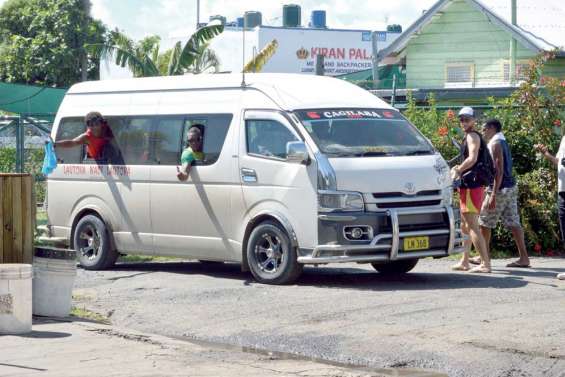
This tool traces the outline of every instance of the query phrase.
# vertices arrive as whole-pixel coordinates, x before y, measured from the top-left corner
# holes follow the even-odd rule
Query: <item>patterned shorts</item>
[[[479,224],[484,227],[489,228],[495,228],[498,221],[501,217],[505,227],[519,227],[521,226],[518,208],[518,190],[516,186],[515,187],[503,189],[496,194],[495,201],[495,209],[493,210],[488,209],[488,203],[491,193],[488,191],[482,207],[479,219]]]
[[[470,213],[479,214],[481,206],[483,201],[484,193],[484,187],[479,187],[477,188],[459,188],[460,200],[460,209],[461,213]]]

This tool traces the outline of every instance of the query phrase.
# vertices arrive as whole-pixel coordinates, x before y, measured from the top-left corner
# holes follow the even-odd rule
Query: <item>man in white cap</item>
[[[466,240],[466,247],[460,262],[451,268],[457,271],[467,271],[477,273],[491,273],[491,268],[490,259],[488,253],[485,240],[481,232],[478,219],[484,196],[485,189],[481,183],[476,180],[476,167],[480,153],[486,152],[480,148],[487,148],[481,136],[475,129],[476,122],[474,110],[470,107],[465,107],[460,110],[458,115],[461,125],[465,133],[465,138],[462,145],[462,150],[463,162],[452,169],[452,175],[454,179],[461,177],[461,183],[459,191],[460,197],[460,209],[462,217],[462,232],[470,237],[472,241]],[[471,245],[471,241],[481,258],[481,264],[471,269],[469,261],[469,254]]]

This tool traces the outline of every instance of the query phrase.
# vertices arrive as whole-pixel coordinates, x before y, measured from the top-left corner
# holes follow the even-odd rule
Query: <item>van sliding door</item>
[[[239,187],[237,176],[237,161],[233,158],[230,148],[223,148],[232,118],[232,114],[207,114],[184,116],[162,116],[156,127],[155,164],[152,169],[151,212],[156,253],[209,260],[235,260],[234,253],[230,245],[230,199],[234,187]],[[186,147],[186,133],[193,125],[199,125],[203,130],[203,144],[204,160],[196,161],[190,171],[189,179],[185,182],[178,181],[177,168],[180,164],[181,150]]]

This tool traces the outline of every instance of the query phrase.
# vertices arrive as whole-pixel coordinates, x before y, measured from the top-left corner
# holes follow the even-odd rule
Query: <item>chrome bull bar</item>
[[[460,253],[464,251],[463,243],[465,239],[460,229],[456,229],[456,221],[453,207],[429,207],[398,209],[391,209],[386,211],[391,223],[391,233],[382,233],[375,236],[370,243],[361,245],[319,245],[313,250],[311,255],[299,256],[297,262],[304,264],[342,263],[351,262],[366,262],[391,261],[414,258],[439,257]],[[431,213],[447,213],[449,228],[406,232],[400,232],[399,215],[427,214]],[[433,236],[436,235],[449,235],[448,248],[427,250],[399,254],[400,240],[405,237],[426,236]],[[383,244],[379,242],[390,238],[390,243]]]

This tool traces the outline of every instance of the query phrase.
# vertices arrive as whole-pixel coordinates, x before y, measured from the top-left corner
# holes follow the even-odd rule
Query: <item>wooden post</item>
[[[35,205],[33,195],[33,186],[34,182],[33,177],[29,174],[0,174],[0,263],[22,263],[31,264],[33,253],[33,243],[35,224]]]

